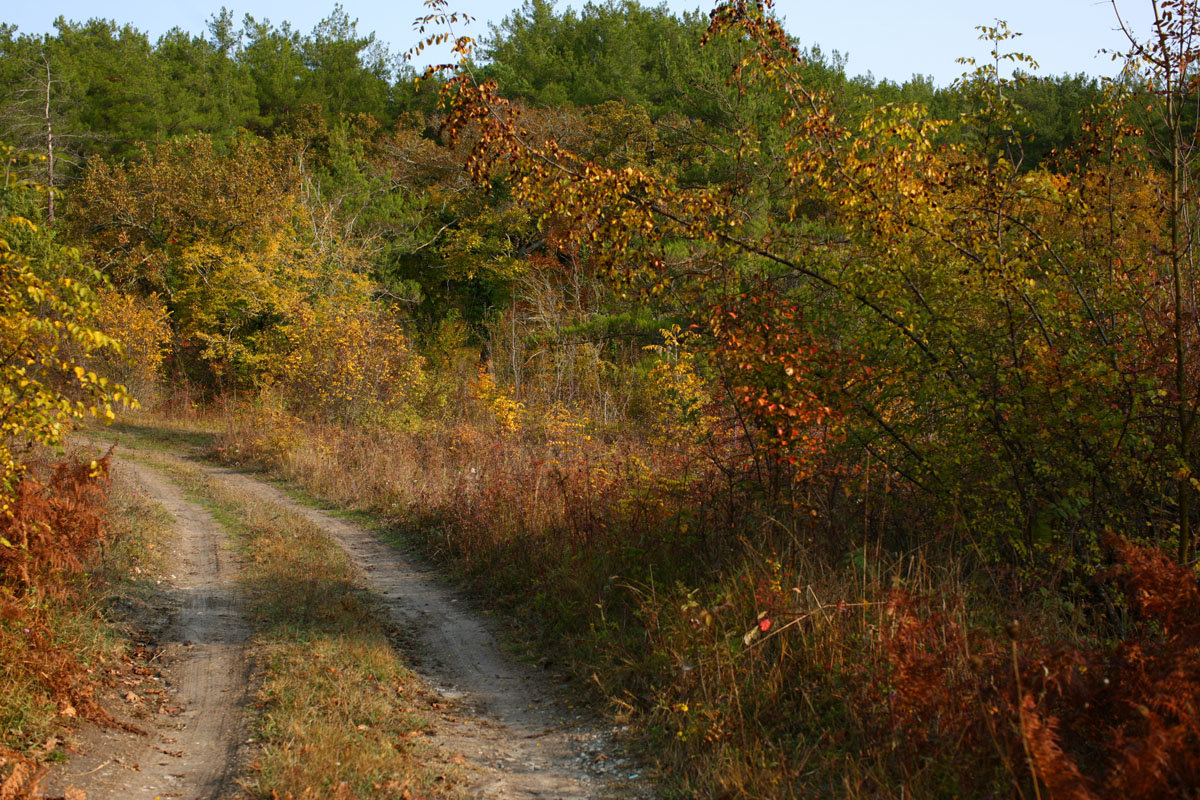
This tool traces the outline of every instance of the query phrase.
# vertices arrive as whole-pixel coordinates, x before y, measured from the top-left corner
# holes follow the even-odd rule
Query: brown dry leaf
[[[0,783],[0,800],[15,800],[21,792],[32,769],[27,763],[17,762],[9,776]]]
[[[70,786],[65,789],[63,800],[86,800],[86,791]]]
[[[27,798],[32,798],[38,795],[38,789],[41,779],[46,772],[46,768],[38,768],[30,761],[14,753],[4,753],[5,758],[14,764],[12,771],[0,784],[0,800],[23,800]]]
[[[757,624],[744,634],[742,638],[744,645],[748,646],[752,644],[760,638],[762,634],[760,627]]]

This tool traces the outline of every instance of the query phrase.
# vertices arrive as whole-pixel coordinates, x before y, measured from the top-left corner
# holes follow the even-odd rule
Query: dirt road
[[[612,728],[571,707],[561,685],[536,667],[518,662],[504,651],[487,618],[467,608],[467,602],[436,573],[380,539],[374,532],[338,516],[302,505],[276,487],[247,474],[157,452],[153,458],[179,461],[262,503],[287,509],[315,524],[342,547],[361,574],[364,586],[380,597],[393,625],[410,642],[416,670],[440,697],[433,743],[465,769],[468,796],[497,800],[635,800],[654,796],[639,768],[619,752]],[[246,631],[234,586],[236,566],[222,548],[225,534],[204,508],[191,502],[156,470],[123,459],[118,463],[178,520],[180,570],[174,591],[179,596],[179,610],[169,632],[173,681],[185,710],[177,723],[178,731],[147,747],[136,772],[129,768],[129,755],[117,763],[103,764],[103,751],[90,759],[100,764],[91,775],[71,780],[89,791],[88,798],[145,797],[216,798],[228,788],[237,768],[236,749],[244,739],[238,711],[247,698]],[[85,759],[67,765],[77,774],[91,768]]]
[[[174,517],[176,532],[169,561],[171,572],[164,583],[164,605],[170,616],[157,644],[163,679],[162,695],[131,690],[118,702],[133,715],[131,722],[148,733],[144,736],[118,730],[88,730],[81,741],[83,753],[50,775],[45,785],[52,795],[68,784],[84,790],[90,800],[126,800],[178,798],[185,800],[208,800],[231,795],[237,771],[236,751],[245,738],[241,717],[248,690],[247,627],[237,584],[237,566],[226,546],[226,533],[204,508],[188,500],[176,486],[153,470],[121,459],[116,465],[119,479],[132,481]],[[157,713],[147,707],[159,700]]]
[[[435,738],[441,749],[463,756],[471,780],[470,795],[492,800],[621,798],[631,800],[653,796],[638,768],[617,753],[610,730],[569,707],[561,688],[540,670],[518,662],[504,652],[487,619],[467,609],[465,601],[437,575],[363,527],[329,513],[300,504],[278,488],[246,474],[213,466],[202,466],[211,475],[267,503],[298,513],[330,535],[342,547],[363,575],[365,586],[382,598],[394,625],[416,644],[417,671],[441,694],[450,710],[440,720]]]

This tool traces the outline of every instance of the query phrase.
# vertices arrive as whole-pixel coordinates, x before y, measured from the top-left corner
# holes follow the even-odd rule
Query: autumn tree
[[[1123,245],[1145,221],[1144,191],[1102,198],[1080,192],[1097,179],[1089,173],[1069,178],[1046,164],[1026,165],[1028,114],[1018,101],[1025,76],[1004,71],[1024,63],[1003,24],[981,29],[993,52],[956,87],[971,111],[955,120],[938,119],[918,103],[868,105],[808,72],[806,59],[763,3],[730,2],[714,10],[705,46],[736,47],[745,53],[726,80],[758,103],[731,117],[736,126],[724,143],[739,180],[691,187],[641,164],[613,168],[538,134],[524,109],[499,95],[497,85],[465,71],[447,83],[447,132],[473,142],[468,167],[482,186],[502,181],[545,227],[561,229],[609,281],[657,302],[712,310],[693,319],[711,343],[710,358],[748,435],[800,477],[811,476],[817,459],[836,449],[842,464],[864,451],[906,482],[944,524],[972,539],[987,531],[986,551],[1027,561],[1069,550],[1096,554],[1095,531],[1107,525],[1163,525],[1165,519],[1128,503],[1128,497],[1153,498],[1156,430],[1145,415],[1160,389],[1122,355],[1144,343],[1137,293],[1114,284],[1114,254],[1079,248],[1082,231],[1100,216],[1119,221]],[[1156,184],[1156,173],[1136,157],[1134,129],[1118,125],[1116,152],[1128,186]],[[1108,171],[1112,165],[1093,158],[1089,168]]]
[[[1167,169],[1158,213],[1168,237],[1163,255],[1154,259],[1148,282],[1152,290],[1144,309],[1149,330],[1151,361],[1146,367],[1160,372],[1174,432],[1170,445],[1178,516],[1178,559],[1185,564],[1194,555],[1196,499],[1200,473],[1200,379],[1195,360],[1200,352],[1200,276],[1196,264],[1200,219],[1195,193],[1200,162],[1196,155],[1199,133],[1195,108],[1200,89],[1200,5],[1193,0],[1152,0],[1153,24],[1145,40],[1139,40],[1120,22],[1131,43],[1130,58],[1150,98],[1151,152]],[[1161,374],[1160,365],[1169,367],[1171,375]],[[1120,20],[1120,9],[1114,2],[1114,10]]]
[[[95,328],[94,319],[98,309],[97,299],[90,286],[99,280],[94,271],[80,262],[78,251],[58,245],[40,224],[41,194],[46,188],[20,175],[21,155],[7,146],[0,149],[4,164],[3,181],[0,185],[0,343],[2,350],[0,389],[0,512],[8,512],[15,483],[24,470],[25,449],[32,444],[58,445],[76,420],[91,417],[112,420],[114,406],[130,401],[125,389],[92,369],[89,357],[121,350],[118,342]],[[0,539],[0,547],[14,546]]]
[[[197,136],[154,147],[144,147],[140,159],[126,164],[101,162],[88,171],[78,191],[75,228],[86,240],[99,269],[119,288],[142,295],[157,294],[166,302],[182,351],[194,354],[221,378],[236,382],[251,377],[268,354],[263,342],[289,313],[307,282],[315,277],[316,261],[300,221],[298,172],[286,141],[273,144],[246,135],[228,143],[228,154],[219,154],[211,137]]]

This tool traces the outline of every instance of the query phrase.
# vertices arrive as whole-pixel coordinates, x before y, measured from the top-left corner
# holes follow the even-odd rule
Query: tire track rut
[[[225,546],[227,533],[205,508],[187,499],[181,490],[154,470],[123,459],[115,466],[171,514],[177,534],[172,544],[172,580],[164,585],[171,610],[169,622],[158,640],[158,656],[175,713],[136,720],[137,726],[150,729],[144,738],[118,731],[92,731],[85,735],[85,753],[49,777],[48,788],[73,784],[85,791],[89,800],[135,800],[150,799],[214,800],[231,794],[238,769],[237,751],[244,739],[243,712],[249,692],[248,626],[238,584],[237,565]]]
[[[460,596],[443,584],[438,573],[418,563],[368,529],[327,512],[303,505],[276,487],[242,472],[179,458],[183,462],[247,495],[297,514],[323,530],[342,547],[363,577],[366,587],[381,598],[392,623],[416,644],[417,672],[438,691],[447,709],[441,713],[433,743],[442,750],[460,756],[467,771],[470,796],[495,800],[634,800],[655,796],[638,767],[619,753],[612,729],[568,708],[568,697],[545,674],[506,655],[489,623],[468,609]]]

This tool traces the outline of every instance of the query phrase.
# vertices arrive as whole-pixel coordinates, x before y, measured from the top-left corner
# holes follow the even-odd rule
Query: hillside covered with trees
[[[457,63],[424,71],[337,7],[309,33],[222,9],[202,36],[176,29],[153,41],[132,23],[59,21],[53,34],[31,35],[0,24],[0,134],[6,165],[0,193],[0,339],[3,343],[4,519],[0,521],[0,655],[34,647],[40,581],[75,581],[55,550],[94,546],[55,498],[67,483],[34,464],[85,418],[170,421],[206,431],[211,459],[268,472],[322,501],[368,514],[446,570],[573,679],[595,709],[628,726],[664,797],[1186,798],[1200,786],[1200,240],[1199,176],[1200,6],[1193,0],[1155,0],[1153,36],[1132,41],[1118,78],[1040,77],[1003,21],[978,29],[991,53],[950,86],[851,77],[839,55],[799,48],[766,1],[734,0],[688,15],[630,0],[571,8],[530,0],[477,40],[457,39]],[[0,768],[36,747],[29,712],[0,704]],[[454,3],[427,2],[428,54],[457,35]],[[31,691],[77,699],[82,665]],[[76,465],[72,487],[100,481],[108,462]]]

